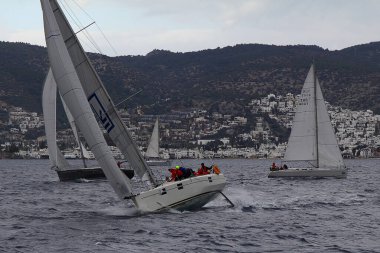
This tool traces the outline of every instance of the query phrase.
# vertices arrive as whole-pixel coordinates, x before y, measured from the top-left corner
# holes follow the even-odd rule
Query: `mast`
[[[315,131],[316,141],[316,167],[319,168],[319,150],[318,126],[318,115],[317,98],[317,91],[316,78],[315,63],[313,63],[313,84],[314,94],[315,112]]]

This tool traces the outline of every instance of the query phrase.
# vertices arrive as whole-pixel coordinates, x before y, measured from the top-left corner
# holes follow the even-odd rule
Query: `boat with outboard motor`
[[[173,182],[160,184],[144,159],[127,128],[118,113],[103,84],[82,47],[77,37],[77,33],[71,27],[57,0],[41,0],[44,19],[44,27],[49,59],[53,75],[60,93],[74,119],[76,124],[105,174],[110,184],[121,200],[132,200],[139,210],[150,212],[173,208],[180,210],[190,210],[199,209],[214,198],[220,193],[225,196],[222,192],[226,184],[226,180],[223,174],[212,174],[185,179],[179,182]],[[135,193],[130,180],[120,170],[106,142],[98,123],[105,129],[110,138],[121,151],[136,174],[141,180],[150,183],[150,190]]]

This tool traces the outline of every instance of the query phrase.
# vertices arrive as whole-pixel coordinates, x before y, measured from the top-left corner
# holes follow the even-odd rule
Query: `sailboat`
[[[83,136],[105,174],[110,184],[121,200],[131,200],[140,211],[149,212],[173,208],[180,210],[192,210],[200,208],[221,194],[226,184],[226,179],[222,173],[191,177],[181,181],[167,182],[160,184],[147,164],[119,115],[112,101],[79,41],[57,1],[58,0],[41,0],[43,14],[45,35],[51,69],[59,91]],[[137,192],[132,187],[131,181],[120,170],[104,138],[102,131],[99,126],[98,121],[124,155],[140,179],[145,181],[151,186],[147,191]]]
[[[293,122],[292,128],[284,158],[284,162],[289,163],[306,163],[310,166],[304,166],[296,168],[288,168],[284,165],[285,169],[275,169],[270,171],[268,177],[325,177],[346,178],[347,174],[347,170],[344,163],[330,119],[322,93],[319,82],[316,76],[314,63],[309,71],[303,86]]]
[[[147,150],[144,156],[148,165],[153,166],[170,166],[171,164],[169,160],[165,160],[161,159],[159,152],[159,143],[160,139],[159,132],[159,119],[157,118],[155,122],[152,134],[149,141],[149,146],[148,144]]]
[[[51,165],[51,168],[55,170],[61,182],[62,181],[70,181],[82,179],[104,179],[105,175],[100,167],[88,167],[85,160],[89,156],[86,149],[80,140],[74,120],[63,99],[62,100],[64,109],[69,122],[74,134],[77,143],[81,151],[83,163],[83,167],[75,167],[69,164],[65,157],[57,146],[56,133],[56,108],[57,86],[50,68],[48,74],[45,80],[42,97],[42,103],[45,125],[45,130],[46,134],[49,157]],[[131,179],[134,175],[134,171],[126,168],[120,169]]]

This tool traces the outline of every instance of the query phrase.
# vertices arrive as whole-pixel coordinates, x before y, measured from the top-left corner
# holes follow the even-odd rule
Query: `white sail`
[[[153,185],[157,185],[156,181],[149,167],[145,161],[138,148],[118,114],[112,101],[100,79],[90,62],[75,34],[58,4],[56,0],[51,0],[50,2],[62,36],[67,49],[79,78],[83,85],[83,89],[91,106],[99,121],[107,132],[114,143],[121,151],[127,159],[132,168],[136,171],[136,173],[140,178],[147,177]]]
[[[77,128],[73,117],[70,112],[70,111],[67,106],[61,96],[61,98],[62,104],[66,115],[72,130],[78,146],[81,150],[81,154],[82,154],[84,158],[88,159],[90,158],[89,154],[87,150],[83,144],[80,140]]]
[[[159,124],[158,117],[157,119],[154,126],[152,134],[150,138],[149,144],[147,150],[145,154],[145,157],[150,158],[159,158]]]
[[[49,159],[51,163],[52,167],[58,170],[68,169],[70,166],[57,146],[56,133],[56,103],[57,87],[51,70],[50,68],[44,84],[42,99],[42,106],[44,118],[45,126],[45,130],[49,155]]]
[[[315,102],[314,81],[315,77],[314,70],[314,66],[311,66],[304,84],[296,110],[295,116],[293,121],[292,128],[284,158],[285,160],[302,161],[314,161],[316,164],[317,156],[317,150],[316,131]]]
[[[316,83],[317,105],[318,127],[318,146],[319,156],[318,154],[319,162],[319,167],[323,167],[327,168],[332,167],[344,167],[343,159],[337,141],[331,122],[321,90],[318,79],[316,77]]]
[[[55,0],[41,0],[41,4],[43,12],[46,41],[51,68],[60,93],[62,97],[69,109],[78,127],[83,134],[90,148],[104,172],[109,182],[119,197],[123,199],[131,197],[132,193],[131,183],[118,167],[112,155],[111,151],[107,145],[102,132],[99,127],[82,87],[88,84],[86,83],[82,84],[75,69],[73,62],[64,42],[69,38],[63,36],[62,27],[59,27],[57,22],[63,23],[61,15],[54,16],[60,10]],[[97,109],[97,112],[104,116],[106,112],[99,101]],[[111,119],[108,124],[113,125]]]
[[[83,158],[87,159],[91,159],[90,155],[88,151],[85,146],[84,146],[82,142],[80,143],[81,147],[82,153]]]
[[[301,94],[300,100],[296,110],[295,119],[294,118],[292,129],[284,159],[290,161],[311,161],[314,166],[327,168],[334,167],[344,167],[343,159],[333,130],[319,83],[319,82],[315,74],[314,66],[312,65],[305,81]]]

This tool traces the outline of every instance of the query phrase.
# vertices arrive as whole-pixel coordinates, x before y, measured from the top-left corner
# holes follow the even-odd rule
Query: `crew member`
[[[197,175],[203,175],[210,174],[210,168],[206,167],[203,162],[202,164],[201,162],[201,166],[198,170]]]

